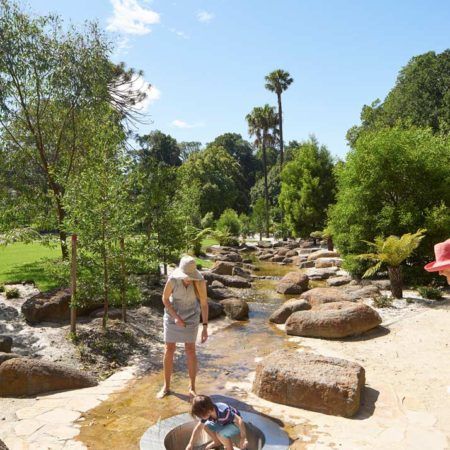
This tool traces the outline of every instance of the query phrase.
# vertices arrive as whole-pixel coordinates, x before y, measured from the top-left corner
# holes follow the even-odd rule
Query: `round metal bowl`
[[[181,414],[162,421],[154,425],[147,430],[141,439],[140,444],[140,450],[184,450],[188,443],[192,432],[195,426],[198,422],[193,420],[189,414]],[[289,446],[289,439],[287,435],[275,422],[260,415],[243,411],[242,416],[246,424],[247,436],[249,443],[248,450],[287,450]],[[203,450],[206,445],[211,441],[209,437],[204,431],[195,444],[195,450]],[[234,443],[237,445],[239,436]]]

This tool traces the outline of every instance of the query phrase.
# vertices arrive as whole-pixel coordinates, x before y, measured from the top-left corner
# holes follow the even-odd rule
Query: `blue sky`
[[[383,99],[394,84],[398,71],[413,56],[432,50],[440,52],[450,46],[450,1],[386,0],[276,0],[76,0],[28,0],[28,4],[36,13],[58,12],[66,19],[78,24],[87,19],[97,19],[104,28],[108,28],[112,40],[118,44],[113,59],[144,71],[144,78],[154,86],[146,111],[153,123],[139,127],[142,133],[158,129],[180,140],[208,142],[223,132],[238,132],[248,139],[245,116],[253,107],[269,103],[276,106],[276,96],[264,89],[264,76],[272,70],[281,68],[290,72],[295,81],[283,97],[285,141],[306,139],[311,132],[336,156],[343,158],[347,150],[345,135],[348,128],[357,123],[362,106],[378,98]]]

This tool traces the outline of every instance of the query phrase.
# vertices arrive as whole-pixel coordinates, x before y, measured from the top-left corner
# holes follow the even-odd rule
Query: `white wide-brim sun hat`
[[[188,255],[181,257],[179,265],[172,273],[171,276],[172,278],[187,279],[198,281],[204,279],[201,273],[197,270],[196,263],[195,259]]]

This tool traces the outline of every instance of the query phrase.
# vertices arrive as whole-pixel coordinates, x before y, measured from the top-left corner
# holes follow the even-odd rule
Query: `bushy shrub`
[[[432,287],[428,286],[422,286],[417,288],[418,291],[421,296],[422,297],[428,299],[438,300],[442,299],[443,296],[441,291],[437,288]]]
[[[5,294],[7,299],[13,299],[18,298],[20,297],[20,293],[18,289],[16,288],[10,288],[12,289],[7,289]]]
[[[375,307],[380,308],[387,308],[392,307],[393,299],[392,297],[384,296],[381,296],[374,298],[373,303]]]
[[[372,264],[370,261],[358,259],[357,255],[351,254],[343,255],[342,268],[350,273],[353,277],[357,279],[361,279],[366,271]]]
[[[241,228],[241,224],[238,216],[236,212],[232,209],[226,209],[222,214],[218,220],[216,224],[216,229],[219,231],[228,233],[232,236],[239,236]]]
[[[5,289],[4,285],[0,285],[0,292],[4,292],[5,290]]]
[[[201,228],[203,229],[210,228],[214,228],[215,224],[214,216],[213,212],[207,212],[201,220]]]

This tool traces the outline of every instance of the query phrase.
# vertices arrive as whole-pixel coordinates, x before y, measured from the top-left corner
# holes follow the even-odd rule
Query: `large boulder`
[[[294,298],[286,301],[283,305],[273,312],[269,318],[269,321],[278,324],[284,324],[290,315],[296,311],[307,310],[311,309],[311,305],[305,300],[299,299]]]
[[[343,290],[336,288],[329,287],[325,288],[318,287],[309,290],[304,293],[299,297],[306,300],[313,306],[320,305],[324,303],[337,302],[347,301],[351,301],[351,298]]]
[[[308,311],[299,311],[292,314],[286,321],[286,334],[307,337],[328,338],[342,338],[363,333],[379,325],[382,321],[377,311],[367,305],[362,303],[344,302],[333,302],[320,305]]]
[[[378,286],[371,284],[370,285],[362,286],[357,285],[353,286],[346,286],[343,288],[346,293],[352,301],[361,300],[367,298],[377,298],[380,294],[380,290]]]
[[[341,276],[337,276],[331,277],[326,280],[327,285],[331,287],[341,286],[349,283],[352,281],[352,277],[349,275],[343,275]]]
[[[273,262],[282,262],[285,258],[285,256],[283,255],[277,255],[271,258],[272,263]]]
[[[320,257],[315,260],[315,267],[318,268],[336,267],[340,267],[342,264],[342,260],[343,259],[334,257],[335,258],[329,257]]]
[[[0,336],[0,352],[10,353],[11,351],[13,339],[9,336]]]
[[[234,297],[233,291],[232,293],[230,289],[229,289],[225,287],[218,287],[214,286],[210,285],[212,286],[207,286],[207,294],[210,299],[217,300],[223,300],[225,299]],[[215,283],[214,281],[213,284]]]
[[[221,253],[215,256],[216,261],[236,262],[242,262],[242,258],[240,254],[236,252],[230,252],[228,253]]]
[[[250,280],[252,276],[250,271],[247,270],[237,266],[233,268],[232,274],[233,276],[237,276]]]
[[[306,275],[301,272],[297,271],[298,272],[290,272],[283,277],[280,281],[276,288],[276,292],[283,294],[300,294],[308,289],[308,285],[309,279]]]
[[[0,365],[4,362],[10,359],[22,357],[20,355],[13,353],[0,352]]]
[[[70,302],[71,298],[70,289],[57,289],[35,295],[26,300],[22,305],[21,310],[27,322],[31,324],[34,324],[42,322],[55,322],[68,321],[70,318]],[[77,315],[84,315],[88,314],[101,306],[101,302],[94,302],[86,307],[78,308],[77,311]]]
[[[225,261],[216,261],[214,265],[211,270],[211,272],[221,275],[232,275],[233,273],[233,268],[235,267],[235,263],[233,263]]]
[[[309,268],[305,270],[305,272],[310,279],[313,280],[325,280],[331,276],[335,275],[338,269],[337,267],[329,267],[327,268]]]
[[[215,280],[219,281],[224,285],[228,287],[241,288],[251,288],[251,283],[244,278],[237,276],[220,275],[209,271],[210,272],[203,272],[203,275],[206,281],[210,284]]]
[[[288,257],[293,257],[298,256],[298,250],[289,250],[286,254],[285,256]]]
[[[225,314],[232,320],[247,320],[249,315],[249,307],[246,301],[236,298],[232,298],[230,299],[222,300],[220,303],[223,305]]]
[[[312,268],[316,267],[314,261],[310,261],[304,260],[303,261],[299,261],[298,267],[301,269]]]
[[[351,417],[356,414],[360,406],[361,398],[361,393],[365,383],[365,372],[363,367],[356,363],[336,358],[326,357],[310,353],[287,350],[279,350],[269,355],[258,364],[252,391],[260,397],[272,402],[338,416]]]
[[[279,256],[285,256],[290,250],[290,249],[286,247],[282,247],[277,249],[276,254]]]
[[[94,386],[97,384],[96,380],[86,372],[77,370],[63,365],[47,361],[28,358],[16,358],[6,361],[0,365],[0,396],[7,397],[29,396],[41,393],[62,390],[76,389]]]
[[[223,305],[219,303],[214,301],[208,300],[208,320],[213,320],[223,315],[224,313],[224,307]]]
[[[339,253],[332,251],[330,251],[323,249],[310,253],[308,256],[308,260],[314,260],[314,261],[319,258],[335,258],[340,257]]]

